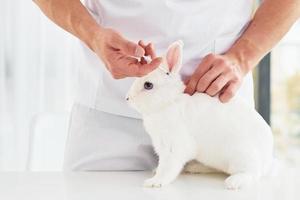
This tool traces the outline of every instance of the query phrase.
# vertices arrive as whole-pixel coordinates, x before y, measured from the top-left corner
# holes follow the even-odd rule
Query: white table
[[[186,174],[180,175],[176,182],[171,185],[158,189],[143,188],[142,185],[143,180],[151,176],[151,172],[74,172],[70,173],[52,172],[0,172],[0,200],[11,200],[15,199],[22,200],[58,200],[62,199],[79,200],[147,200],[160,199],[165,200],[169,199],[176,200],[191,200],[195,199],[200,200],[220,199],[221,200],[247,199],[252,200],[258,199],[265,200],[300,200],[300,169],[294,168],[280,174],[276,177],[263,179],[259,184],[243,190],[235,191],[231,191],[224,189],[223,179],[227,176],[220,174],[192,175]]]

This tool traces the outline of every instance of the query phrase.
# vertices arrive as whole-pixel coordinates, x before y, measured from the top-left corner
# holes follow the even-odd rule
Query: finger
[[[124,56],[123,58],[125,62],[129,63],[138,64],[139,62],[139,60],[135,58],[131,57],[126,57]],[[142,56],[141,60],[143,58]]]
[[[140,57],[144,56],[145,52],[144,48],[139,45],[125,39],[121,38],[119,38],[118,41],[118,47],[121,51],[123,54],[136,57]]]
[[[140,64],[138,60],[138,59],[131,57],[127,57],[123,55],[113,64],[114,68],[112,68],[111,72],[117,74],[121,74],[125,76],[129,76],[127,75],[133,73],[137,73]]]
[[[140,40],[138,44],[142,47],[144,48],[145,52],[145,56],[150,56],[152,60],[153,59],[157,57],[156,56],[154,45],[151,43],[150,43],[146,45],[143,40]]]
[[[197,86],[196,90],[199,92],[205,92],[212,83],[212,82],[216,80],[218,76],[220,76],[223,71],[222,70],[219,66],[214,66],[204,74],[199,80],[197,84]]]
[[[126,77],[130,77],[137,76],[138,72],[139,74],[139,69],[142,64],[141,64],[137,58],[126,56],[119,52],[113,55],[114,59],[112,60],[111,61],[109,66],[111,66],[110,69],[110,71],[113,77],[117,79]],[[143,61],[142,56],[141,60],[143,63],[145,60]]]
[[[140,40],[138,43],[141,47],[145,49],[147,45],[145,43],[143,40]]]
[[[145,55],[152,57],[150,58],[152,59],[156,58],[156,55],[154,45],[151,43],[147,45],[145,49]]]
[[[211,96],[215,96],[217,94],[222,91],[222,89],[226,86],[229,81],[229,75],[221,74],[216,80],[212,82],[210,86],[209,86],[205,92],[209,95]]]
[[[238,89],[239,85],[237,82],[232,82],[234,83],[230,83],[219,96],[220,101],[223,103],[225,103],[229,101],[236,93]]]
[[[126,76],[121,74],[111,74],[114,79],[121,79],[126,78]]]
[[[215,55],[211,54],[210,54],[206,56],[205,56],[200,64],[198,65],[197,70],[195,75],[199,77],[201,77],[211,68],[213,63],[214,63],[215,59]]]
[[[203,60],[198,67],[194,73],[191,77],[189,82],[187,86],[184,91],[186,93],[192,95],[195,93],[197,85],[199,80],[203,75],[206,72],[211,68],[211,65],[213,61],[210,59],[207,58],[207,57],[203,59]]]
[[[158,58],[153,59],[150,63],[143,65],[142,64],[139,68],[139,75],[141,76],[145,75],[149,73],[155,69],[161,64],[162,60],[162,58],[160,57],[156,57]]]
[[[187,85],[189,84],[190,78],[188,78],[184,80],[184,84]]]
[[[124,74],[128,77],[140,77],[145,75],[157,68],[160,64],[162,60],[162,58],[157,58],[153,60],[148,64],[142,64],[138,62],[136,62],[130,58],[129,58],[124,61],[122,66],[126,66],[123,70],[123,74]]]

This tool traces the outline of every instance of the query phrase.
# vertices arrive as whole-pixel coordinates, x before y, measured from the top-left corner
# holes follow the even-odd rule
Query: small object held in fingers
[[[143,64],[147,64],[151,63],[152,59],[151,60],[150,56],[144,56],[138,59],[139,64],[140,63]]]
[[[152,60],[150,56],[143,56],[143,58],[147,63],[147,64],[151,62]]]

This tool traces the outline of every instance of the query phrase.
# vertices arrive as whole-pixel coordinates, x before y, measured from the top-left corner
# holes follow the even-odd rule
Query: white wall
[[[72,66],[71,51],[71,44],[78,41],[74,37],[60,29],[44,16],[32,1],[16,0],[1,0],[0,13],[0,170],[24,170],[25,168],[28,155],[29,142],[31,126],[33,119],[45,114],[64,113],[69,110],[72,103],[72,86],[71,81],[75,70]]]

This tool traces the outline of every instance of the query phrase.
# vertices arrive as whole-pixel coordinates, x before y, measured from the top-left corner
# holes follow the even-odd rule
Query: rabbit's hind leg
[[[247,186],[253,181],[255,180],[255,175],[254,175],[250,173],[235,173],[237,174],[233,174],[226,179],[225,182],[226,188],[229,189],[233,190],[243,188]]]
[[[261,167],[260,163],[258,159],[248,159],[246,160],[238,160],[238,162],[234,162],[230,163],[229,174],[231,174],[225,181],[226,188],[229,189],[239,189],[245,187],[249,185],[253,182],[258,180],[261,176]]]

